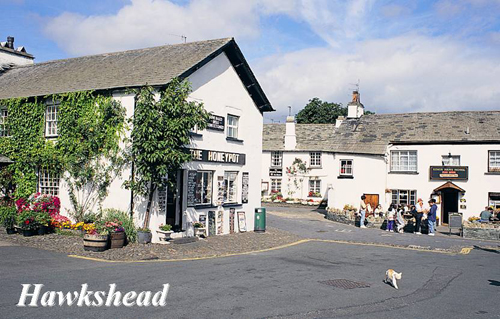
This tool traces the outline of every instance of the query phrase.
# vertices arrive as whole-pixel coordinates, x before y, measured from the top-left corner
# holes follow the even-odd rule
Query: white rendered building
[[[284,197],[288,197],[290,187],[295,188],[289,181],[290,175],[285,171],[296,158],[302,158],[310,169],[303,176],[302,191],[292,193],[298,198],[307,199],[311,191],[318,191],[328,203],[328,207],[341,209],[347,204],[358,207],[361,195],[365,194],[372,206],[381,204],[385,210],[392,203],[413,205],[419,197],[426,201],[434,197],[438,203],[438,216],[443,224],[448,222],[448,212],[463,212],[464,219],[478,215],[487,205],[500,209],[500,111],[444,112],[363,115],[364,106],[359,102],[359,95],[355,92],[353,101],[349,103],[347,119],[339,118],[336,124],[295,124],[292,117],[284,124],[264,124],[262,180],[263,178],[263,196],[270,196],[273,192],[280,191]]]
[[[263,112],[274,111],[234,39],[228,38],[89,56],[13,67],[0,74],[0,99],[20,97],[41,97],[51,94],[89,90],[94,90],[110,94],[126,108],[128,118],[134,115],[135,97],[128,89],[140,87],[147,84],[159,88],[165,85],[175,76],[190,81],[192,89],[189,99],[204,103],[204,108],[212,114],[208,129],[192,133],[192,143],[188,146],[193,156],[193,161],[188,163],[178,172],[176,189],[161,189],[155,194],[150,225],[155,243],[159,240],[156,231],[160,224],[171,224],[176,232],[173,237],[193,235],[192,222],[206,223],[208,234],[215,235],[254,229],[254,209],[260,206],[260,182],[263,122]],[[114,208],[133,213],[138,226],[142,226],[146,205],[146,199],[134,195],[123,187],[123,182],[133,174],[133,168],[129,167],[111,185],[108,196],[103,203],[103,208]],[[40,172],[39,192],[58,195],[62,201],[62,214],[69,214],[71,207],[66,185],[62,179],[49,172]],[[46,123],[57,118],[57,105],[48,105]],[[47,138],[57,138],[57,134],[46,133]],[[238,223],[239,216],[242,223]]]

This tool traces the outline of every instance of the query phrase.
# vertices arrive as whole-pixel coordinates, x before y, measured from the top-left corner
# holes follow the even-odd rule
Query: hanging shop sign
[[[195,149],[190,149],[192,160],[195,161],[211,162],[224,163],[234,164],[245,165],[246,161],[246,155],[244,154],[227,152]]]
[[[207,129],[211,130],[220,131],[224,131],[225,127],[225,117],[213,114],[212,114],[209,115],[209,120],[207,125]]]
[[[248,203],[249,184],[249,173],[247,172],[243,172],[242,177],[242,203]]]
[[[283,169],[281,168],[270,168],[269,171],[269,176],[282,176],[282,173]]]
[[[468,180],[468,166],[430,166],[430,179],[433,180]]]

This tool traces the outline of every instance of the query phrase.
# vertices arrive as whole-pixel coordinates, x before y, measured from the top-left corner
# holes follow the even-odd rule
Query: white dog
[[[384,283],[390,283],[394,288],[398,289],[397,280],[402,278],[402,273],[398,273],[392,269],[388,269],[386,272]]]

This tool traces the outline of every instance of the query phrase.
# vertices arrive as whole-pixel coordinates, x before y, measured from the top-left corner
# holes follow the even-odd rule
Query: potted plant
[[[0,207],[0,221],[6,229],[7,234],[13,234],[16,232],[14,226],[16,222],[16,218],[17,212],[15,207],[9,206],[2,206],[4,207]]]
[[[105,226],[108,230],[110,237],[110,247],[111,249],[116,248],[121,248],[124,246],[125,240],[125,231],[123,227],[122,226],[122,222],[118,220],[114,220],[116,221],[106,221]]]
[[[193,225],[195,232],[195,236],[204,237],[205,235],[205,228],[203,224],[199,222],[194,222]]]
[[[38,212],[37,214],[36,212],[34,217],[37,224],[39,228],[38,229],[38,235],[43,235],[48,233],[49,227],[48,227],[51,220],[51,218],[48,213],[44,212]]]
[[[173,231],[171,231],[172,226],[168,224],[161,224],[159,228],[159,230],[157,230],[158,235],[159,233],[160,238],[159,238],[162,243],[168,243],[168,242],[171,238],[171,233],[172,235]]]
[[[152,235],[152,234],[149,228],[145,227],[137,229],[137,242],[140,244],[146,244],[151,243]]]
[[[100,252],[104,251],[108,249],[109,233],[108,229],[103,222],[96,222],[93,227],[89,227],[87,231],[83,236],[84,246],[84,250],[89,251]]]
[[[33,212],[29,211],[23,211],[17,215],[17,223],[20,228],[22,232],[23,236],[27,237],[35,235],[38,231],[38,225],[36,222],[35,217]]]

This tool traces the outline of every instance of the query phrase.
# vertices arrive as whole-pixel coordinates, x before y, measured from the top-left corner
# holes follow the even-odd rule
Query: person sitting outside
[[[486,206],[484,212],[483,210],[480,214],[480,221],[481,223],[485,223],[489,222],[493,215],[492,210],[494,210],[490,207]]]

